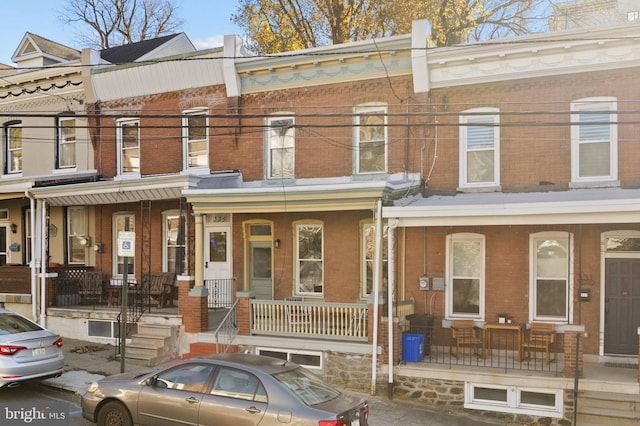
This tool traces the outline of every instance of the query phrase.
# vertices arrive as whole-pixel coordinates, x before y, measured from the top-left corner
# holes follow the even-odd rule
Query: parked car
[[[60,336],[45,329],[21,315],[5,309],[0,308],[0,387],[7,386],[16,386],[23,382],[33,380],[41,380],[47,378],[60,376],[64,370],[64,357],[62,349],[62,340]]]
[[[140,375],[129,373],[114,375],[91,384],[81,401],[83,417],[99,425],[151,425],[188,424],[228,426],[256,425],[265,426],[289,424],[323,426],[367,426],[369,409],[367,401],[359,397],[345,394],[326,383],[314,374],[297,364],[270,357],[246,354],[218,354],[206,357],[175,361],[155,371]]]

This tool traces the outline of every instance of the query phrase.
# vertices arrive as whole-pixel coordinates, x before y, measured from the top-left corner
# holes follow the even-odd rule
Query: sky
[[[13,65],[11,58],[25,34],[29,32],[78,50],[82,48],[76,41],[77,30],[61,22],[60,15],[60,6],[64,4],[62,0],[0,0],[3,7],[3,22],[0,26],[0,63]],[[173,4],[177,7],[178,16],[183,22],[181,29],[188,37],[197,49],[204,49],[213,47],[222,46],[224,35],[233,34],[240,34],[240,29],[231,22],[231,15],[236,12],[237,1],[231,0],[174,0]]]

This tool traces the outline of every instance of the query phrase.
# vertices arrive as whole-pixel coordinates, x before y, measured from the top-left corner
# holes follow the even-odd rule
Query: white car
[[[16,386],[25,381],[38,380],[60,376],[64,369],[64,357],[62,349],[62,340],[60,336],[45,329],[26,318],[14,312],[0,308],[0,387],[9,386]]]

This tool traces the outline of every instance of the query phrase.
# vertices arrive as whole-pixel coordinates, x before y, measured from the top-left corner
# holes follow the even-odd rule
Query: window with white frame
[[[118,163],[118,175],[140,175],[140,124],[138,119],[122,119],[117,122]]]
[[[572,304],[571,297],[572,286],[569,278],[572,274],[572,255],[570,251],[572,237],[567,232],[542,232],[530,235],[530,269],[531,273],[530,294],[530,320],[562,322],[567,322],[570,317]]]
[[[180,214],[180,210],[163,212],[163,231],[164,237],[163,254],[163,271],[170,272],[180,275],[187,271],[186,234],[186,218],[184,214]]]
[[[523,414],[535,416],[545,416],[557,418],[563,418],[563,389],[532,388],[520,386],[512,386],[489,384],[467,383],[465,385],[465,397],[464,408]]]
[[[609,181],[617,179],[617,102],[615,98],[607,97],[581,99],[571,103],[571,148],[572,182],[588,182]]]
[[[362,106],[355,109],[354,121],[355,129],[354,135],[355,139],[355,147],[356,173],[361,174],[386,172],[387,168],[387,111],[386,106]]]
[[[372,294],[375,266],[375,250],[376,228],[374,223],[370,222],[362,222],[360,236],[361,244],[361,255],[362,263],[361,274],[362,290],[361,297],[366,298]],[[388,283],[388,226],[385,224],[382,231],[382,256],[381,291],[386,290]]]
[[[65,168],[75,167],[76,163],[76,119],[73,117],[57,117],[57,143],[57,163],[56,168],[60,169]]]
[[[209,139],[207,109],[201,108],[198,109],[184,111],[183,119],[183,141],[184,163],[184,169],[209,168]]]
[[[22,122],[13,122],[5,124],[5,126],[5,173],[10,174],[22,172],[23,149]]]
[[[460,125],[459,131],[460,143],[460,171],[459,184],[461,188],[485,187],[500,185],[500,134],[498,108],[475,108],[463,112],[459,119]]]
[[[306,351],[297,349],[295,350],[291,350],[271,348],[266,348],[258,347],[256,350],[256,354],[263,356],[267,356],[285,361],[290,361],[303,366],[308,369],[315,370],[323,370],[323,363],[322,352],[312,351]]]
[[[125,267],[124,269],[125,258],[121,256],[118,256],[117,250],[118,246],[118,233],[124,231],[135,232],[135,218],[133,213],[128,213],[117,213],[113,215],[113,232],[112,241],[113,253],[112,260],[113,258],[112,274],[116,277],[121,277],[124,273]],[[129,278],[133,277],[135,273],[135,257],[128,257],[128,264],[127,273]],[[127,227],[127,221],[128,223],[128,230]]]
[[[323,224],[318,222],[300,222],[294,224],[294,231],[296,247],[296,295],[322,295],[324,277]]]
[[[483,319],[484,314],[485,258],[485,235],[469,233],[448,234],[447,239],[447,290],[445,294],[446,304],[446,316],[452,318],[460,317],[465,318]]]
[[[293,178],[295,170],[295,140],[294,117],[271,117],[267,119],[267,161],[268,167],[267,174],[268,178]]]
[[[72,264],[84,264],[86,261],[86,244],[87,240],[85,220],[86,222],[86,211],[84,206],[72,206],[67,208],[67,263]]]

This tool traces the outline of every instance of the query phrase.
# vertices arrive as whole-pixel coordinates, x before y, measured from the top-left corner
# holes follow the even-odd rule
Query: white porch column
[[[204,236],[203,215],[196,212],[195,217],[195,286],[204,286]]]

